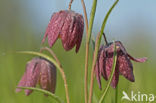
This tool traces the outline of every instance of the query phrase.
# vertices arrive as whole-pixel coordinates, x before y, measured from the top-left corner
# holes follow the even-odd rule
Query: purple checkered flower
[[[116,49],[117,53],[117,61],[114,75],[113,76],[112,83],[111,81],[111,86],[114,88],[116,88],[117,85],[119,80],[119,74],[123,75],[125,78],[132,82],[136,81],[135,80],[133,73],[133,66],[131,62],[131,60],[138,62],[144,62],[148,59],[146,57],[142,58],[134,58],[128,54],[126,50],[120,41],[116,41],[115,43],[117,50]],[[96,77],[99,85],[100,90],[101,88],[101,76],[106,80],[108,80],[111,74],[113,62],[114,46],[114,44],[112,43],[108,43],[110,44],[104,45],[106,46],[102,45],[99,51],[97,60],[95,70]]]
[[[48,42],[50,47],[52,47],[58,38],[60,38],[62,40],[62,44],[65,50],[67,51],[71,49],[76,45],[76,51],[77,53],[79,49],[81,44],[83,33],[84,27],[84,23],[83,16],[80,14],[73,12],[75,11],[67,10],[62,10],[53,14],[47,28],[44,36],[42,42],[43,44],[45,41],[46,37],[48,37]]]
[[[36,57],[38,58],[33,58],[32,60],[27,63],[26,70],[23,76],[22,75],[22,79],[19,82],[18,87],[36,87],[37,83],[39,83],[40,87],[45,90],[47,90],[53,93],[55,92],[56,80],[56,68],[52,63],[45,59],[40,57]],[[32,92],[32,90],[27,89],[26,88],[25,93],[27,96],[31,94]],[[19,88],[17,88],[16,91],[17,92],[21,91],[21,89]]]

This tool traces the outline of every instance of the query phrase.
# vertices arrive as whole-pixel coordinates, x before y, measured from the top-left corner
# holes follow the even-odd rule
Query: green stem
[[[89,102],[88,101],[88,57],[89,53],[88,55],[89,49],[89,45],[86,41],[86,50],[85,63],[85,70],[84,83],[84,91],[85,99],[85,103]],[[86,8],[84,0],[81,0],[82,5],[85,19],[85,23],[86,27],[85,25],[86,29],[86,39],[88,36],[88,21]]]
[[[114,41],[114,52],[113,61],[113,65],[111,70],[112,70],[110,77],[107,84],[103,94],[99,101],[99,103],[103,103],[102,102],[104,99],[109,89],[111,82],[113,78],[113,76],[115,72],[116,63],[117,59],[117,55],[115,43]]]
[[[92,69],[91,74],[90,86],[89,97],[89,103],[93,103],[92,102],[93,88],[94,76],[94,70],[95,66],[94,66],[96,62],[96,61],[95,57],[96,58],[95,54],[95,50],[94,52],[93,56],[94,54],[93,59],[92,67],[91,71]],[[97,41],[99,40],[100,32],[99,32],[96,38],[95,49],[96,51],[97,45]]]
[[[118,2],[120,0],[116,0],[112,6],[107,13],[105,18],[104,19],[103,23],[101,27],[101,29],[98,40],[97,39],[97,44],[94,51],[94,55],[93,60],[91,74],[91,79],[90,86],[91,88],[92,87],[91,89],[90,87],[90,95],[89,93],[90,97],[89,95],[89,101],[90,99],[89,103],[91,103],[92,93],[93,95],[92,91],[93,87],[94,77],[94,71],[95,67],[94,69],[96,63],[98,52],[101,41],[101,37],[102,37],[105,26],[109,16],[111,12]]]
[[[87,43],[90,43],[90,39],[91,37],[93,24],[96,10],[97,0],[93,0],[93,3],[90,17],[89,23],[88,34]]]
[[[88,65],[89,51],[90,38],[91,38],[93,24],[96,10],[97,0],[93,0],[93,3],[90,17],[89,24],[89,28],[88,25],[87,16],[86,11],[84,6],[83,5],[85,15],[86,27],[87,34],[86,37],[86,46],[85,61],[85,75],[84,79],[85,83],[84,85],[85,91],[85,103],[89,102],[87,101],[88,97]],[[84,5],[84,1],[82,0],[82,4]]]
[[[64,84],[66,96],[67,103],[70,103],[69,98],[68,87],[65,74],[62,67],[52,58],[42,53],[31,51],[22,51],[17,53],[21,53],[28,54],[40,56],[45,58],[53,63],[57,68],[59,70],[64,81]]]
[[[54,99],[59,103],[64,103],[59,97],[52,93],[48,91],[42,89],[31,87],[18,87],[16,88],[27,89],[33,90],[46,94]]]

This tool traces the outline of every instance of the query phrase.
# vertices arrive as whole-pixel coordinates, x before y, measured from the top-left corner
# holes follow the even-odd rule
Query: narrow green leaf
[[[42,89],[31,87],[16,87],[19,88],[24,89],[28,89],[40,92],[41,93],[42,93],[46,94],[54,99],[59,103],[64,103],[59,97],[52,93],[48,91]]]
[[[52,58],[47,55],[44,54],[39,52],[29,51],[20,51],[16,53],[20,53],[27,54],[35,55],[43,57],[48,60],[52,62],[57,68],[58,69],[60,70],[60,67],[56,61]]]
[[[96,10],[97,2],[97,0],[93,0],[93,3],[91,12],[89,22],[88,34],[87,43],[90,43],[90,39],[91,37],[93,24]]]
[[[108,18],[110,15],[112,11],[119,1],[120,0],[116,0],[111,7],[107,13],[103,21],[101,28],[100,35],[98,43],[100,46],[101,39],[106,25]]]

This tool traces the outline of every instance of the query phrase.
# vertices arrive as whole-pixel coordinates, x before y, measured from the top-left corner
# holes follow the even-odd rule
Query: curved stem
[[[82,5],[84,14],[85,19],[86,31],[87,36],[88,34],[88,20],[86,8],[84,1],[85,0],[81,0]]]
[[[99,103],[103,103],[102,102],[104,99],[109,89],[111,82],[113,78],[113,76],[115,72],[116,63],[117,59],[117,55],[115,41],[114,44],[114,52],[113,61],[113,65],[111,70],[112,70],[110,77],[107,84],[103,94],[102,93],[102,97],[100,99]]]
[[[67,103],[70,103],[69,96],[68,87],[65,74],[62,67],[59,67],[63,70],[61,71],[62,73],[61,72],[64,82],[64,84],[66,93],[66,97]]]
[[[99,38],[98,38],[94,52],[93,63],[92,64],[91,77],[91,81],[90,79],[91,83],[90,81],[90,87],[93,87],[91,88],[90,88],[89,101],[89,103],[91,103],[92,99],[91,101],[92,97],[93,92],[92,94],[93,91],[92,88],[93,90],[94,76],[94,71],[95,67],[94,69],[96,63],[98,52],[101,41],[101,39],[105,26],[109,16],[111,12],[118,2],[120,0],[116,0],[112,6],[107,13],[105,18],[104,19],[101,29]]]
[[[73,0],[70,0],[69,4],[69,8],[67,9],[71,10],[71,7]]]
[[[84,83],[84,87],[85,99],[85,103],[89,102],[88,101],[88,57],[89,53],[88,55],[89,49],[89,43],[86,42],[86,50],[85,63],[85,72]],[[85,0],[81,0],[82,5],[85,19],[85,23],[86,27],[85,25],[86,29],[86,38],[88,38],[88,20],[87,16],[86,7],[84,1]]]
[[[27,89],[34,90],[48,95],[49,96],[53,98],[59,103],[63,103],[63,102],[59,97],[52,93],[46,90],[41,89],[32,87],[18,87],[16,88]]]
[[[66,96],[67,103],[70,103],[69,98],[68,88],[65,74],[62,67],[52,58],[42,53],[31,51],[21,51],[23,52],[19,52],[17,53],[22,53],[35,55],[40,56],[45,58],[54,64],[60,72],[62,77],[64,81],[64,84]]]
[[[42,47],[41,49],[40,47],[40,52],[42,52],[44,50],[48,51],[55,59],[57,63],[61,66],[61,64],[55,53],[49,48],[47,47]]]

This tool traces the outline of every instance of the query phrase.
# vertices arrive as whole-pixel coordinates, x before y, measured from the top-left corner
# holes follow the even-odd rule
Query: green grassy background
[[[17,54],[16,51],[20,51],[29,50],[38,51],[41,46],[41,41],[44,33],[43,32],[46,27],[42,28],[42,30],[36,30],[32,25],[32,21],[27,20],[27,23],[21,21],[24,18],[20,18],[18,13],[19,7],[18,1],[15,2],[7,0],[2,3],[1,2],[0,7],[4,9],[0,9],[0,41],[0,103],[49,103],[52,101],[55,103],[52,99],[41,94],[37,92],[33,92],[30,96],[25,96],[23,91],[19,93],[15,93],[15,89],[19,81],[25,70],[25,64],[34,56],[23,54]],[[147,29],[143,27],[142,28],[133,32],[133,35],[129,33],[129,35],[120,38],[120,33],[115,39],[121,40],[130,54],[135,57],[141,57],[145,56],[148,57],[148,61],[145,63],[137,63],[133,62],[134,66],[135,83],[132,83],[126,80],[124,77],[120,76],[118,87],[119,87],[118,94],[118,102],[127,103],[129,101],[121,101],[122,91],[127,92],[129,96],[131,91],[133,91],[136,93],[139,91],[142,93],[152,94],[151,93],[156,95],[156,81],[155,83],[156,73],[155,62],[156,58],[154,41],[152,41],[153,35],[149,35],[152,33],[145,30]],[[62,64],[66,75],[68,84],[71,103],[84,103],[84,91],[83,93],[84,87],[84,70],[85,48],[85,35],[79,53],[75,54],[75,48],[68,52],[64,51],[60,40],[57,41],[53,48],[52,48],[58,57]],[[57,72],[57,80],[56,95],[60,97],[63,100],[65,100],[65,96],[64,87],[63,81],[59,72]],[[94,85],[94,92],[93,99],[94,103],[98,101],[106,85],[106,81],[102,79],[102,91],[99,90],[96,79]],[[105,100],[106,103],[113,103],[115,97],[114,95],[116,91],[111,87]],[[92,55],[92,45],[91,45],[89,58],[89,72],[90,74]],[[113,40],[113,34],[110,38],[108,35],[109,40]],[[96,26],[94,29],[100,30]],[[46,42],[43,46],[48,46]]]

